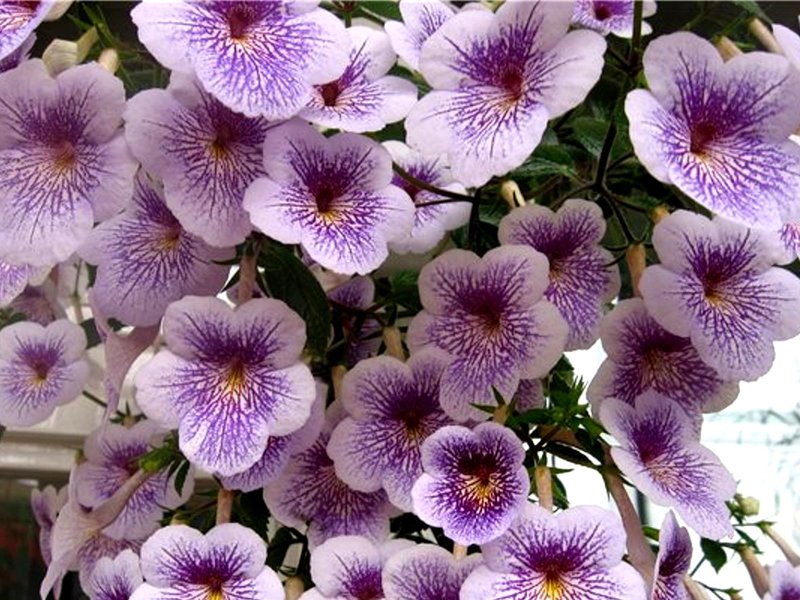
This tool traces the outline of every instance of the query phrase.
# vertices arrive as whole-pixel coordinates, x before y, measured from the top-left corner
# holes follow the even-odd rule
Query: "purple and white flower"
[[[261,118],[250,118],[232,111],[205,91],[195,79],[181,74],[174,74],[166,90],[153,89],[140,92],[129,101],[125,113],[125,137],[132,151],[148,171],[163,180],[166,204],[185,230],[214,246],[230,246],[241,243],[250,232],[251,225],[242,204],[246,187],[264,173],[262,162],[262,147],[267,129],[267,122]]]
[[[690,527],[706,538],[719,539],[733,533],[729,511],[725,503],[736,492],[736,482],[715,454],[699,443],[695,424],[675,402],[650,390],[641,395],[633,406],[617,399],[606,398],[599,409],[600,420],[619,445],[611,448],[612,457],[619,468],[653,503],[673,508]]]
[[[403,22],[387,21],[384,26],[395,52],[413,69],[418,70],[422,46],[455,12],[449,4],[440,0],[400,0],[399,9]]]
[[[603,35],[613,34],[620,37],[629,38],[633,36],[634,20],[634,0],[576,0],[574,7],[572,22],[578,25],[598,32]],[[643,5],[643,18],[651,16],[656,13],[656,2],[652,0],[644,0]],[[642,22],[642,34],[649,34],[653,30],[648,23]]]
[[[413,227],[407,236],[391,243],[390,247],[394,252],[422,254],[434,249],[444,237],[446,232],[465,225],[468,221],[471,205],[467,202],[451,202],[432,204],[444,200],[442,196],[419,188],[396,174],[392,183],[405,191],[415,204],[415,215]],[[387,141],[382,144],[390,153],[394,162],[415,178],[439,188],[458,193],[466,193],[465,188],[454,180],[442,157],[431,157],[415,151],[398,141]]]
[[[264,455],[269,435],[288,435],[299,429],[308,419],[316,394],[314,381],[308,367],[299,360],[305,341],[305,322],[282,302],[274,299],[252,299],[233,309],[217,298],[187,297],[170,305],[163,320],[164,336],[168,349],[160,352],[138,371],[135,379],[137,403],[146,415],[166,429],[179,429],[179,447],[191,461],[209,471],[225,475],[240,473],[256,463]]]
[[[387,124],[402,120],[417,101],[417,88],[411,81],[387,74],[395,63],[396,57],[386,33],[364,26],[354,26],[347,29],[349,40],[349,63],[343,74],[336,80],[315,87],[310,102],[298,115],[303,118],[322,127],[359,133],[382,130]]]
[[[327,294],[335,309],[341,309],[342,333],[345,339],[346,365],[350,368],[360,361],[377,353],[381,344],[381,324],[376,318],[362,317],[356,314],[348,314],[348,309],[355,311],[365,311],[373,306],[375,302],[375,285],[372,279],[366,276],[356,276],[330,290]]]
[[[55,3],[55,0],[49,0],[37,2],[28,2],[15,0],[0,2],[0,59],[4,59],[30,41],[30,36],[39,24],[47,17],[48,13]]]
[[[404,191],[392,184],[391,156],[377,143],[363,136],[343,132],[327,139],[307,124],[294,120],[269,130],[264,145],[264,161],[267,177],[258,179],[247,189],[244,204],[254,225],[268,236],[286,244],[301,244],[312,260],[324,267],[343,274],[365,274],[377,268],[388,256],[387,244],[405,237],[413,225],[414,205]]]
[[[46,280],[39,286],[28,285],[7,305],[12,311],[24,315],[27,320],[45,326],[57,320],[66,318],[66,312],[58,301],[56,288],[52,281]],[[45,267],[44,272],[49,271]]]
[[[788,139],[800,125],[800,117],[793,99],[800,95],[800,74],[780,55],[755,52],[739,55],[725,63],[711,43],[690,32],[679,32],[659,37],[648,45],[643,60],[650,91],[634,89],[627,97],[625,108],[630,124],[630,135],[637,157],[656,179],[675,185],[692,199],[718,214],[748,225],[777,230],[785,221],[800,219],[800,147]]]
[[[41,284],[50,270],[46,268],[35,268],[28,265],[17,265],[5,262],[0,259],[0,307],[5,307],[11,304],[15,298],[17,298],[29,284],[34,285]]]
[[[591,31],[567,32],[572,14],[572,3],[538,1],[534,2],[506,2],[495,12],[475,10],[463,11],[448,20],[425,42],[420,59],[420,70],[433,89],[412,110],[406,121],[409,145],[433,155],[446,155],[456,180],[469,187],[482,185],[495,175],[503,175],[522,164],[539,143],[549,120],[559,116],[582,102],[601,75],[606,44],[602,37]]]
[[[485,566],[478,567],[466,580],[461,590],[460,600],[516,600],[570,598],[585,600],[646,600],[644,581],[633,568],[622,560],[625,550],[625,533],[617,515],[597,507],[585,506],[575,507],[555,515],[537,506],[527,504],[508,532],[496,540],[482,546]]]
[[[480,554],[474,554],[458,559],[444,549],[432,544],[420,544],[399,552],[387,560],[381,577],[385,600],[459,600],[459,592],[467,576],[483,562]]]
[[[31,34],[23,43],[9,54],[7,54],[4,58],[0,58],[0,73],[10,70],[20,65],[23,61],[27,59],[30,52],[36,41],[36,34]],[[14,4],[10,2],[0,5],[0,12],[8,4]],[[0,24],[0,31],[2,31],[2,24]],[[3,16],[0,16],[0,21],[2,21]],[[1,40],[0,45],[2,45]]]
[[[100,559],[87,579],[87,592],[91,600],[129,600],[134,591],[143,583],[139,559],[138,555],[131,550],[125,550],[113,558],[105,557]]]
[[[445,535],[462,545],[483,544],[504,533],[526,502],[530,489],[530,480],[523,463],[525,453],[522,444],[512,431],[499,424],[490,422],[478,425],[474,430],[459,426],[445,426],[434,433],[422,444],[422,464],[424,471],[411,490],[415,514],[429,525],[443,528]]]
[[[252,530],[235,523],[227,523],[214,527],[204,535],[196,530],[184,525],[172,525],[159,530],[144,543],[141,552],[141,566],[145,581],[131,596],[130,600],[202,599],[207,600],[272,600],[283,598],[283,588],[277,574],[266,566],[267,550],[263,540]]]
[[[691,540],[686,529],[678,525],[673,512],[669,511],[665,517],[659,534],[659,551],[657,557],[650,600],[690,600],[684,584],[684,579],[688,572],[691,565],[692,547]]]
[[[409,327],[407,342],[413,354],[426,347],[437,348],[449,354],[452,359],[441,382],[440,402],[445,412],[457,421],[484,420],[486,415],[471,404],[491,405],[495,403],[493,387],[505,398],[512,398],[520,380],[544,376],[555,364],[564,350],[568,327],[555,306],[544,299],[549,270],[546,257],[534,249],[523,246],[505,246],[488,251],[483,258],[464,250],[450,250],[426,265],[419,275],[420,297],[424,310],[417,314]]]
[[[570,327],[566,350],[586,349],[597,340],[604,305],[616,297],[620,288],[619,271],[612,254],[600,245],[607,225],[598,204],[583,200],[569,199],[556,213],[545,207],[531,204],[515,209],[500,222],[499,237],[501,244],[518,244],[530,246],[545,255],[549,262],[549,283],[544,297],[555,305]]]
[[[15,323],[0,330],[0,424],[9,427],[27,427],[43,421],[50,416],[57,406],[71,402],[79,395],[89,377],[89,366],[85,359],[86,337],[82,328],[66,320],[62,319],[45,326],[30,322]]]
[[[711,220],[687,211],[678,211],[660,222],[653,233],[653,243],[662,264],[646,268],[640,282],[640,288],[647,310],[658,323],[672,334],[690,338],[701,359],[716,370],[723,380],[754,380],[768,371],[774,359],[773,341],[789,339],[800,333],[800,279],[787,270],[775,267],[779,252],[774,235],[719,219]]]
[[[782,561],[773,565],[770,569],[770,587],[769,591],[764,598],[764,600],[793,600],[800,597],[800,567],[794,567],[788,562]]]
[[[136,182],[133,200],[124,213],[105,222],[93,230],[88,239],[79,251],[82,258],[97,267],[96,279],[93,287],[94,301],[105,316],[116,318],[129,325],[146,326],[158,323],[170,303],[188,295],[214,295],[224,286],[230,267],[214,263],[232,258],[234,251],[213,248],[185,230],[165,205],[161,190],[141,171]]]
[[[162,65],[178,73],[194,74],[206,90],[231,109],[251,117],[262,116],[271,120],[287,119],[295,115],[307,104],[313,93],[313,85],[330,82],[341,75],[347,63],[349,42],[344,26],[334,15],[315,6],[318,2],[249,2],[243,1],[204,3],[185,1],[165,4],[157,0],[147,0],[134,8],[131,15],[138,28],[139,39]]]
[[[132,194],[134,175],[137,165],[129,153],[120,128],[125,99],[122,82],[96,63],[86,64],[66,70],[55,78],[51,77],[40,60],[29,60],[16,69],[0,74],[0,163],[0,210],[5,224],[0,230],[0,257],[11,263],[50,266],[68,258],[87,238],[95,222],[110,218],[128,202]]]
[[[792,221],[784,224],[781,228],[778,233],[779,238],[783,246],[784,251],[778,260],[778,264],[787,264],[792,262],[800,256],[800,221]]]
[[[383,488],[393,504],[406,511],[412,510],[411,488],[423,472],[420,449],[424,441],[436,430],[453,422],[439,407],[439,383],[447,363],[446,357],[433,351],[416,353],[405,364],[397,359],[384,355],[361,361],[345,375],[342,384],[342,405],[349,414],[333,431],[327,450],[334,463],[337,476],[353,489],[365,492],[374,492]]]

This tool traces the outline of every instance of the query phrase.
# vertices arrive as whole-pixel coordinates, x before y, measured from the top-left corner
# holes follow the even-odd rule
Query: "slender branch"
[[[235,495],[233,491],[222,488],[220,488],[217,496],[216,525],[227,523],[229,523],[232,515],[233,502]]]
[[[652,582],[656,558],[643,533],[639,516],[628,495],[621,478],[616,473],[606,472],[604,478],[608,489],[620,513],[626,534],[628,553],[632,564],[645,579],[649,586]]]
[[[107,403],[102,400],[93,394],[83,389],[82,395],[95,404],[103,408],[107,408]]]
[[[755,589],[759,597],[763,597],[769,590],[769,577],[763,565],[758,560],[752,548],[746,544],[737,549],[747,569]]]
[[[608,167],[611,152],[615,139],[617,131],[616,122],[612,120],[607,131],[598,161],[597,169],[595,175],[594,186],[598,188],[604,186],[606,172]]]
[[[475,197],[436,187],[428,182],[423,181],[412,175],[400,166],[395,163],[393,166],[393,171],[403,179],[420,189],[454,200],[473,202]]]
[[[401,331],[395,326],[392,326],[383,328],[383,340],[386,347],[386,354],[404,362],[406,357],[402,342]]]
[[[633,69],[638,68],[639,56],[639,50],[642,38],[643,13],[644,5],[643,0],[635,0],[634,6],[633,27],[629,57],[629,65],[633,71]]]

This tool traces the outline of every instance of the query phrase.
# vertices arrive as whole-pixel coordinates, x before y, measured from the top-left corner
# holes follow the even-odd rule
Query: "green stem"
[[[639,49],[641,45],[642,35],[643,11],[643,0],[635,0],[634,7],[634,15],[633,32],[628,62],[632,72],[638,70],[639,62]]]
[[[474,197],[439,188],[427,182],[423,181],[412,175],[400,166],[395,163],[393,167],[394,172],[406,181],[419,188],[455,201],[459,201],[474,202]]]
[[[84,397],[85,397],[95,404],[106,409],[108,404],[93,394],[85,390],[82,393]]]

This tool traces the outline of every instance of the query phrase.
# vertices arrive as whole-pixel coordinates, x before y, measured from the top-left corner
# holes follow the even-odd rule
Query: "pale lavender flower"
[[[672,507],[690,527],[706,538],[719,539],[733,533],[729,511],[725,503],[736,492],[736,482],[715,454],[698,442],[695,424],[675,402],[650,390],[641,395],[633,406],[617,399],[606,398],[599,409],[600,420],[619,445],[611,448],[611,454],[620,470],[655,504]]]
[[[100,533],[90,538],[79,550],[77,556],[77,569],[79,573],[79,580],[82,588],[87,591],[90,585],[89,580],[96,569],[99,562],[105,559],[111,559],[123,552],[128,551],[138,555],[145,539],[115,539]]]
[[[415,84],[399,77],[387,75],[397,59],[386,33],[364,26],[354,26],[347,29],[349,41],[349,63],[343,74],[337,79],[323,85],[315,86],[310,102],[298,115],[303,118],[322,127],[358,133],[382,130],[387,124],[404,119],[417,100],[417,88]]]
[[[388,356],[379,356],[361,361],[345,375],[342,384],[342,405],[349,414],[333,431],[327,450],[334,463],[337,476],[353,489],[365,492],[374,492],[383,488],[393,504],[406,511],[412,510],[411,488],[423,472],[420,449],[424,441],[436,430],[453,422],[441,409],[439,403],[439,383],[448,359],[435,351],[423,351],[413,356],[405,363]]]
[[[311,556],[311,574],[315,587],[305,592],[299,600],[380,600],[384,598],[381,576],[384,564],[392,556],[414,544],[408,540],[390,540],[377,545],[369,539],[357,536],[340,536],[329,539],[314,550]]]
[[[576,0],[571,22],[580,26],[596,31],[605,36],[611,34],[621,37],[628,38],[632,37],[634,22],[634,0]],[[656,11],[656,2],[652,0],[644,0],[643,5],[643,17],[652,16]],[[642,34],[647,35],[653,30],[648,23],[642,22]]]
[[[129,600],[133,593],[143,582],[138,554],[129,549],[123,551],[114,558],[104,557],[99,560],[90,574],[86,579],[87,587],[86,591],[89,596],[90,600]]]
[[[86,337],[82,328],[67,320],[63,319],[44,326],[31,322],[15,323],[0,330],[0,424],[9,427],[27,427],[43,421],[50,416],[57,406],[71,402],[79,395],[89,377],[89,366],[85,359]]]
[[[270,120],[286,119],[298,113],[311,99],[313,85],[326,83],[340,76],[348,61],[348,40],[344,26],[334,15],[315,6],[317,2],[238,1],[234,2],[175,2],[166,4],[157,0],[147,0],[134,8],[131,15],[138,28],[139,38],[156,59],[167,68],[180,73],[194,73],[205,89],[233,110],[249,116],[263,116]]]
[[[31,506],[34,517],[39,527],[39,547],[45,565],[49,565],[52,559],[51,539],[52,531],[58,513],[67,501],[67,486],[62,487],[58,492],[51,484],[41,490],[34,488],[31,494]]]
[[[377,353],[381,344],[381,324],[376,319],[348,313],[347,308],[356,311],[364,311],[371,308],[375,302],[375,285],[372,279],[366,276],[356,276],[328,291],[328,298],[334,303],[334,308],[341,307],[342,319],[342,332],[346,342],[346,363],[348,367],[352,367],[360,361]]]
[[[16,0],[6,0],[0,4],[0,59],[7,57],[31,40],[30,36],[38,25],[46,18],[55,1],[51,0],[32,2]]]
[[[691,565],[692,547],[691,540],[686,529],[678,525],[673,512],[669,511],[665,517],[659,535],[659,551],[657,557],[650,600],[690,600],[684,584],[684,578],[687,574]]]
[[[481,186],[495,175],[503,175],[522,164],[539,143],[549,120],[559,116],[582,102],[601,75],[605,41],[593,31],[567,32],[572,14],[572,2],[521,1],[504,3],[496,12],[473,10],[463,11],[445,22],[423,46],[419,69],[433,88],[412,110],[406,121],[409,145],[433,155],[446,155],[456,180],[467,186]]]
[[[382,577],[382,584],[386,600],[459,600],[459,592],[467,576],[483,562],[480,554],[474,554],[458,559],[444,549],[432,544],[420,544],[399,552],[386,561]]]
[[[585,600],[645,600],[646,596],[644,582],[635,570],[622,560],[625,550],[625,534],[619,518],[607,510],[589,506],[575,507],[554,515],[542,508],[527,504],[508,532],[496,540],[482,546],[485,566],[478,567],[466,580],[461,591],[460,600],[523,600],[565,598]]]
[[[419,70],[419,63],[422,46],[455,12],[449,4],[440,0],[400,0],[399,7],[403,22],[387,21],[384,27],[391,41],[392,47],[399,56],[415,70]]]
[[[35,43],[36,35],[32,33],[23,43],[9,54],[7,54],[4,58],[0,58],[0,73],[10,70],[20,65],[27,58],[30,51]],[[3,29],[2,24],[2,16],[0,16],[0,32]],[[2,11],[6,4],[0,5],[0,11]],[[3,36],[0,33],[0,38]],[[0,41],[1,46],[3,41]]]
[[[151,420],[143,420],[130,427],[114,424],[107,424],[91,432],[84,443],[84,455],[86,460],[78,465],[75,472],[76,499],[83,507],[96,508],[112,497],[115,491],[139,470],[138,458],[161,444],[166,434]],[[194,488],[194,470],[189,470],[181,495],[175,490],[175,477],[170,477],[165,469],[148,478],[132,495],[114,522],[103,530],[104,535],[117,539],[136,539],[145,538],[156,530],[165,510],[178,508],[190,498]]]
[[[784,56],[798,69],[800,69],[800,36],[790,29],[782,25],[776,24],[772,24],[772,32],[781,49]]]
[[[200,532],[185,525],[172,525],[159,530],[144,543],[141,552],[141,568],[146,582],[133,593],[129,600],[207,599],[212,600],[274,600],[283,598],[283,588],[277,574],[266,566],[267,550],[263,540],[252,530],[235,523],[226,523],[213,528],[204,535]]]
[[[365,274],[377,268],[388,256],[387,244],[406,236],[412,227],[414,210],[413,204],[405,192],[392,184],[391,156],[377,143],[363,136],[343,132],[327,139],[307,124],[294,120],[269,130],[264,145],[264,164],[268,177],[257,179],[246,191],[244,205],[254,225],[270,237],[287,244],[301,244],[312,260],[324,267],[343,274]]]
[[[515,209],[500,221],[499,234],[500,244],[520,244],[530,246],[547,256],[549,264],[549,283],[544,296],[557,307],[569,326],[566,350],[586,349],[597,340],[604,305],[616,297],[620,288],[619,270],[612,254],[600,245],[606,229],[606,223],[601,210],[597,204],[583,200],[570,199],[555,213],[548,208],[531,204]]]
[[[633,90],[627,97],[625,108],[630,124],[630,135],[637,157],[652,175],[660,181],[673,184],[694,200],[718,214],[748,225],[776,229],[785,221],[800,218],[800,148],[788,138],[800,125],[800,117],[793,99],[800,96],[800,74],[780,55],[755,52],[739,55],[725,63],[711,43],[687,31],[659,37],[649,44],[644,55],[644,70],[651,90]]]
[[[490,422],[478,425],[474,430],[459,426],[446,426],[433,433],[422,445],[422,464],[424,472],[412,487],[414,513],[431,526],[443,528],[445,535],[462,545],[483,544],[504,533],[526,502],[530,489],[530,481],[523,463],[525,453],[522,444],[512,431],[499,424]]]
[[[421,189],[396,174],[392,183],[405,191],[415,203],[415,215],[414,224],[408,235],[390,244],[390,248],[395,252],[422,254],[434,249],[444,237],[446,232],[467,224],[471,207],[469,202],[448,202],[437,204],[428,204],[444,200],[443,196]],[[427,156],[411,149],[403,143],[395,141],[387,141],[382,144],[390,153],[394,162],[415,178],[439,188],[458,193],[467,192],[462,185],[454,181],[451,173],[444,161],[444,157]]]
[[[409,325],[407,340],[413,354],[428,346],[448,352],[452,359],[441,382],[440,402],[446,413],[458,421],[485,419],[486,415],[470,404],[490,405],[495,403],[494,388],[505,398],[511,398],[522,379],[542,377],[553,367],[563,352],[568,328],[556,307],[542,297],[548,285],[548,261],[540,252],[526,246],[506,246],[490,250],[483,258],[464,250],[450,250],[426,265],[419,275],[420,296],[424,308]]]
[[[35,268],[29,265],[18,265],[5,262],[0,259],[0,307],[6,307],[16,298],[21,294],[28,284],[35,285],[41,284],[50,270],[46,268]]]
[[[168,349],[160,352],[138,371],[135,378],[137,403],[146,415],[166,429],[179,429],[179,446],[190,460],[209,471],[227,475],[243,472],[263,456],[269,435],[286,435],[299,429],[307,420],[316,395],[314,381],[308,367],[299,360],[305,341],[305,322],[282,302],[274,299],[252,299],[233,309],[219,299],[190,296],[169,305],[164,320],[164,337]]]
[[[0,210],[5,224],[0,230],[0,256],[11,263],[49,266],[66,259],[85,241],[95,222],[107,219],[120,210],[131,198],[136,163],[129,153],[120,128],[125,99],[122,82],[96,63],[85,64],[68,69],[54,78],[48,74],[41,60],[29,60],[17,68],[0,74],[0,163]]]
[[[763,600],[795,600],[800,597],[800,567],[794,567],[788,562],[782,561],[773,565],[770,569],[770,589]]]
[[[723,380],[754,380],[768,371],[774,359],[773,341],[789,339],[800,333],[800,279],[787,270],[773,267],[780,254],[772,233],[749,229],[729,221],[714,220],[686,211],[677,211],[659,223],[653,234],[653,244],[662,263],[646,268],[640,283],[640,289],[649,314],[671,334],[690,338],[702,360],[715,369]]]
[[[129,100],[125,113],[125,137],[132,151],[148,171],[163,180],[166,204],[184,228],[213,246],[231,246],[242,242],[251,230],[249,219],[242,206],[245,189],[258,177],[263,176],[262,149],[268,123],[260,118],[250,118],[234,112],[203,90],[194,78],[174,73],[166,90],[152,89],[141,92]]]
[[[392,506],[383,490],[368,493],[354,490],[337,477],[333,462],[326,452],[332,430],[344,415],[340,405],[336,403],[329,407],[326,413],[326,422],[319,437],[309,449],[294,456],[279,478],[265,486],[264,498],[269,511],[279,522],[291,527],[302,527],[305,523],[309,523],[307,534],[312,547],[316,546],[333,537],[344,535],[357,535],[367,537],[376,542],[384,540],[389,534],[389,518],[396,515],[398,511]]]

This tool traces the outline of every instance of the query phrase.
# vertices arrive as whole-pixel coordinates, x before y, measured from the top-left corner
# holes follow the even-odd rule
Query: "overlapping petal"
[[[659,538],[659,550],[657,558],[653,582],[653,587],[650,600],[689,600],[689,596],[684,585],[684,578],[687,574],[691,565],[692,547],[691,540],[686,529],[679,526],[671,510],[666,515],[661,528]]]
[[[440,0],[400,0],[399,7],[403,22],[387,21],[384,27],[390,39],[394,51],[410,66],[414,69],[419,70],[419,61],[423,44],[455,13],[451,6]]]
[[[633,34],[634,18],[634,0],[576,0],[572,19],[573,23],[598,32],[605,36],[611,33],[620,37],[630,38]],[[656,2],[652,0],[646,0],[643,4],[643,17],[652,16],[656,10]],[[642,22],[642,33],[647,34],[653,30],[648,23]]]
[[[87,580],[88,587],[87,592],[91,600],[128,600],[136,589],[143,583],[139,561],[139,558],[136,553],[129,549],[122,552],[114,558],[104,557],[99,560]]]
[[[418,600],[459,600],[459,592],[467,576],[483,562],[480,554],[473,554],[461,559],[454,558],[452,554],[440,547],[430,544],[420,544],[399,552],[387,561],[383,571],[382,580],[384,593],[386,600],[406,600],[410,598]]]
[[[44,20],[55,1],[28,2],[16,0],[9,0],[0,4],[0,59],[4,59],[25,44],[31,34],[40,23]]]
[[[770,570],[770,587],[769,591],[764,598],[764,600],[791,600],[796,597],[800,596],[800,567],[794,567],[788,562],[781,561],[773,565]]]

